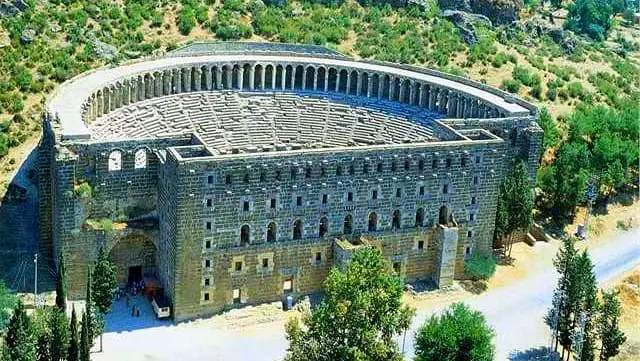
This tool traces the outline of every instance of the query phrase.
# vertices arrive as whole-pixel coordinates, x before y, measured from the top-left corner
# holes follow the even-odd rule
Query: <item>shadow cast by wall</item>
[[[8,190],[0,202],[0,278],[10,288],[18,292],[33,292],[35,272],[34,254],[39,250],[38,190],[37,180],[38,176],[38,149],[34,148],[23,162],[9,182]],[[38,253],[38,292],[45,292],[55,290],[55,269],[52,257],[48,254]]]
[[[525,350],[520,350],[512,351],[509,355],[508,361],[553,361],[560,360],[560,355],[552,349],[548,347],[538,347]]]

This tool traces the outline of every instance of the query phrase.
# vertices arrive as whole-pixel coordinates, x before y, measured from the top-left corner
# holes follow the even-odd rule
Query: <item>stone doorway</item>
[[[133,281],[139,282],[144,276],[155,276],[156,272],[156,249],[150,237],[144,234],[131,234],[122,236],[109,252],[109,260],[116,266],[118,282],[121,285],[126,285]]]

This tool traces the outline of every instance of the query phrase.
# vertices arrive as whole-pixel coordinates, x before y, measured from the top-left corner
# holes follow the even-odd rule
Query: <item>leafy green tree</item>
[[[36,343],[36,361],[51,361],[52,359],[50,346],[52,341],[51,333],[46,320],[40,322],[40,326],[38,327]]]
[[[93,300],[98,312],[105,314],[109,312],[111,308],[114,294],[117,289],[117,276],[116,269],[108,259],[102,248],[100,248],[98,256],[92,275],[91,285]]]
[[[0,280],[0,333],[4,332],[6,328],[11,315],[9,311],[13,309],[16,305],[18,301],[17,296],[13,292],[8,289],[2,280]]]
[[[72,311],[70,323],[69,328],[69,345],[67,353],[67,361],[79,361],[79,344],[78,325],[75,307],[72,307]]]
[[[601,310],[601,315],[596,326],[599,339],[601,343],[600,356],[600,361],[606,361],[615,356],[619,353],[620,346],[626,341],[626,337],[619,327],[620,307],[620,302],[615,292],[603,292],[603,302]]]
[[[21,301],[18,301],[9,322],[7,333],[4,339],[3,361],[33,361],[36,356],[36,352],[34,332],[32,324]]]
[[[539,123],[544,132],[543,149],[545,149],[549,147],[553,147],[557,146],[560,138],[560,134],[556,124],[547,108],[542,108],[540,112],[540,116]]]
[[[65,312],[57,308],[53,308],[48,311],[48,321],[51,334],[51,342],[50,349],[52,361],[58,361],[66,359],[67,349],[68,349],[69,337],[68,321]]]
[[[285,361],[330,361],[334,360],[357,361],[384,361],[403,360],[393,337],[409,327],[414,311],[402,304],[403,282],[393,271],[388,261],[384,259],[380,250],[373,248],[356,251],[349,263],[345,273],[335,268],[331,270],[325,284],[325,297],[318,307],[299,318],[291,319],[286,326],[287,338],[290,342]]]
[[[88,324],[87,316],[86,312],[84,312],[81,321],[81,332],[79,352],[79,359],[82,361],[90,361],[90,349],[91,347],[89,339],[89,330],[90,326]]]
[[[415,361],[454,361],[461,360],[490,361],[494,360],[495,348],[492,341],[495,334],[481,313],[473,310],[462,303],[456,303],[451,306],[440,315],[434,315],[422,325],[416,334],[415,344],[416,346]]]
[[[570,6],[566,26],[575,31],[584,33],[596,40],[604,40],[608,32],[612,25],[613,11],[610,0],[577,0]]]
[[[533,222],[532,210],[534,205],[527,168],[522,160],[516,160],[512,165],[511,170],[506,176],[501,186],[496,217],[495,237],[499,239],[507,237],[505,252],[508,252],[510,258],[513,241],[513,236],[515,232],[528,232]]]
[[[552,307],[545,318],[546,323],[551,329],[554,335],[556,352],[559,344],[564,345],[570,341],[571,329],[571,311],[569,307],[569,301],[571,290],[571,274],[575,260],[577,256],[577,251],[574,245],[574,240],[570,238],[565,238],[561,247],[553,261],[554,266],[559,276],[552,303]]]
[[[66,312],[66,300],[67,296],[66,275],[65,262],[63,253],[61,251],[59,258],[58,270],[56,282],[56,306],[64,312]]]

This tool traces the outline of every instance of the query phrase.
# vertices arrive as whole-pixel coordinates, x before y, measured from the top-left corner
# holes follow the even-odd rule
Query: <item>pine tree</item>
[[[579,287],[579,299],[578,306],[575,312],[574,319],[582,321],[581,318],[584,318],[584,325],[576,323],[576,327],[581,327],[582,341],[580,345],[575,345],[574,350],[578,356],[578,361],[593,361],[595,358],[595,347],[596,335],[595,327],[598,315],[597,284],[596,278],[593,269],[593,264],[587,252],[583,251],[581,255],[576,259],[576,273],[580,275]]]
[[[62,310],[66,312],[66,300],[67,296],[66,277],[66,272],[64,256],[61,251],[59,258],[58,271],[56,283],[56,306]]]
[[[89,332],[89,326],[87,320],[86,312],[82,315],[81,326],[81,332],[79,352],[79,357],[80,361],[90,361],[90,353]]]
[[[98,256],[93,272],[93,277],[91,285],[94,298],[94,303],[100,313],[105,314],[110,311],[114,294],[117,288],[117,276],[116,269],[108,259],[102,248],[100,248]]]
[[[36,343],[36,361],[51,361],[52,359],[50,350],[51,340],[51,334],[46,321],[41,323],[43,324],[39,328]]]
[[[51,360],[56,361],[65,360],[67,351],[69,339],[68,331],[68,321],[65,312],[57,308],[52,308],[49,312],[48,322],[51,333],[51,343],[50,347],[51,353]]]
[[[23,305],[20,300],[16,306],[9,322],[7,333],[4,340],[3,361],[33,361],[36,356],[36,352],[34,332],[31,321],[27,315]]]
[[[78,361],[79,346],[77,317],[76,314],[75,307],[72,307],[72,312],[70,324],[69,329],[69,345],[67,353],[67,361]]]
[[[619,353],[620,346],[626,341],[626,337],[619,327],[620,307],[620,302],[615,292],[604,292],[601,313],[597,326],[597,332],[601,342],[600,361],[606,361],[615,356]]]

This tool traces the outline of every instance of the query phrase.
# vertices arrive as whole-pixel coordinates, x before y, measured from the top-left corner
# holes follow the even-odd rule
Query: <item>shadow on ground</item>
[[[525,350],[517,350],[510,353],[508,360],[511,361],[553,361],[560,360],[560,355],[548,347],[538,347]]]
[[[11,180],[7,192],[0,202],[0,278],[10,288],[18,292],[34,292],[34,255],[38,250],[38,196],[37,181],[38,161],[37,148],[27,157]],[[38,292],[46,292],[54,289],[55,271],[51,257],[42,253],[38,256]]]
[[[155,327],[162,327],[174,325],[173,321],[169,319],[158,320],[154,312],[151,304],[143,295],[138,295],[127,298],[123,297],[113,302],[112,309],[110,313],[105,316],[105,333],[115,332],[119,333]],[[132,316],[132,308],[135,306],[139,311],[139,316]]]

